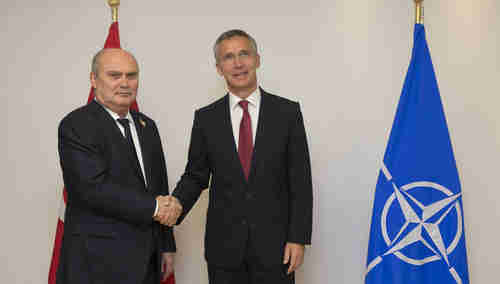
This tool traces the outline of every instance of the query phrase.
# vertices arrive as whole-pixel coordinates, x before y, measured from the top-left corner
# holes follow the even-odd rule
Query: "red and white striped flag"
[[[67,193],[65,187],[63,190],[63,197],[61,200],[59,215],[54,243],[53,252],[48,278],[48,284],[56,284],[56,276],[60,258],[60,252],[64,230],[64,220],[67,198]],[[121,48],[120,42],[118,22],[116,21],[111,24],[109,31],[108,36],[104,45],[104,48]],[[173,274],[160,284],[175,284],[175,277]],[[94,98],[94,89],[91,87],[87,102],[88,103],[92,102]],[[136,100],[131,107],[132,110],[138,111],[138,106]]]

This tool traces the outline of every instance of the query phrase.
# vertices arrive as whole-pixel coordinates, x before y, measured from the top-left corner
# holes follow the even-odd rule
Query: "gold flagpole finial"
[[[415,4],[415,23],[418,24],[423,24],[423,3],[421,3],[425,0],[414,0]]]
[[[108,3],[112,10],[112,18],[113,22],[117,22],[118,20],[118,8],[120,4],[120,0],[107,0]]]

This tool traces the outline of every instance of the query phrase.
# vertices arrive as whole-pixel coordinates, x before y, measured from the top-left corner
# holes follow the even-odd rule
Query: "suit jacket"
[[[140,141],[147,182],[146,187],[132,152],[114,120],[101,105],[94,101],[72,112],[63,119],[59,126],[59,152],[64,181],[67,191],[67,205],[65,215],[64,234],[57,276],[57,284],[100,283],[141,284],[152,255],[160,259],[160,252],[175,251],[175,243],[171,229],[162,226],[152,219],[156,205],[155,196],[168,194],[168,186],[165,160],[158,131],[153,120],[138,112],[131,112]]]
[[[205,256],[209,264],[228,267],[241,265],[248,243],[252,244],[252,253],[261,264],[267,266],[281,265],[286,242],[310,244],[312,227],[312,188],[310,162],[304,126],[299,104],[278,96],[272,95],[261,90],[261,100],[257,130],[248,182],[245,178],[238,155],[232,129],[229,105],[229,95],[195,112],[186,170],[173,193],[180,201],[183,206],[183,212],[178,221],[180,223],[195,203],[203,189],[207,187],[211,175],[211,180],[205,237]]]

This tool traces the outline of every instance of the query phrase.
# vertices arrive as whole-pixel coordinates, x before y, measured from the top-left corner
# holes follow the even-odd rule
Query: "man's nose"
[[[129,80],[125,75],[120,81],[120,87],[123,88],[129,88]]]
[[[235,56],[234,62],[234,66],[237,67],[241,67],[243,66],[243,62],[239,56]]]

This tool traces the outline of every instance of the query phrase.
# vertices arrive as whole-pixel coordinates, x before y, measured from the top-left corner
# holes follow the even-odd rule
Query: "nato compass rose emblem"
[[[461,284],[462,280],[456,271],[450,264],[448,257],[456,248],[463,234],[462,221],[462,210],[458,201],[461,194],[456,194],[442,185],[428,181],[413,182],[399,187],[395,184],[391,175],[386,166],[382,164],[382,171],[388,182],[390,182],[394,192],[387,199],[382,210],[380,224],[383,239],[388,248],[386,252],[372,260],[368,266],[366,273],[382,262],[382,258],[391,254],[407,264],[418,266],[437,261],[441,261],[447,266],[450,273],[457,283]],[[441,223],[456,224],[456,230],[443,234],[440,227]],[[422,202],[423,197],[434,196],[431,201]],[[415,255],[416,249],[410,249],[419,246],[423,248],[418,250],[418,255]],[[442,237],[446,234],[446,238]]]

